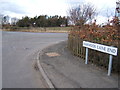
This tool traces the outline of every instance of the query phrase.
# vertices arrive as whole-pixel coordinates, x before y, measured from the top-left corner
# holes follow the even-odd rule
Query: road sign
[[[112,55],[117,56],[117,52],[118,48],[110,46],[102,45],[103,44],[94,43],[86,41],[83,41],[83,47],[86,47],[86,57],[85,64],[89,63],[88,62],[88,48],[99,51],[105,53],[110,54],[109,59],[109,63],[108,72],[108,76],[110,76],[112,67]]]

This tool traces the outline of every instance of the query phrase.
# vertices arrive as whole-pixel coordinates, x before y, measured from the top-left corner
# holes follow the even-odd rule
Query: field
[[[3,29],[3,31],[14,31],[27,32],[47,32],[60,33],[66,33],[70,31],[71,29],[71,27],[34,27],[36,28],[32,27],[13,27],[15,28]]]

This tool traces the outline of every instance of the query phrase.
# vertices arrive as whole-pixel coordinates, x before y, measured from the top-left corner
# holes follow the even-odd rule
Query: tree
[[[17,22],[17,26],[22,27],[27,27],[31,26],[36,27],[57,27],[63,25],[67,26],[68,23],[66,22],[68,21],[66,17],[62,17],[57,15],[53,16],[50,16],[50,17],[46,15],[39,15],[41,16],[36,16],[32,18],[27,17],[29,16],[24,17],[20,20]]]
[[[69,8],[69,19],[71,23],[72,21],[72,24],[79,25],[81,26],[85,24],[86,22],[91,21],[92,21],[92,20],[96,15],[96,13],[97,15],[96,10],[93,5],[92,5],[88,3],[89,4],[81,4],[76,7],[71,8],[70,10]]]
[[[28,16],[27,16],[23,18],[16,23],[18,26],[23,27],[29,27],[31,25],[30,20]]]

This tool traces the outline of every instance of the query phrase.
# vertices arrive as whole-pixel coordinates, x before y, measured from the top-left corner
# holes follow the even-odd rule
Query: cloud
[[[31,7],[29,11],[32,15],[33,13],[38,15],[42,14],[55,15],[62,15],[62,16],[66,15],[66,11],[67,7],[65,3],[64,4],[63,0],[62,1],[58,0],[39,0],[41,1],[37,0],[32,3],[34,4],[31,4],[32,8]]]
[[[25,13],[24,9],[23,9],[18,5],[14,3],[5,1],[0,1],[0,12],[3,14],[16,13],[21,14]]]
[[[116,2],[116,0],[86,0],[84,1],[89,2],[93,4],[98,11],[100,15],[105,16],[106,16],[107,12],[108,13],[112,14],[110,13],[115,14]]]
[[[21,16],[19,15],[23,16],[27,16],[25,15],[32,17],[36,15],[43,15],[41,14],[46,15],[44,14],[51,15],[59,15],[66,16],[67,4],[66,6],[65,0],[23,0],[25,1],[21,0],[1,0],[0,3],[1,6],[0,7],[1,8],[0,11],[1,12],[4,14],[7,14],[11,16],[16,16],[14,15]]]
[[[99,16],[102,20],[103,18],[105,19],[107,11],[108,9],[108,12],[112,13],[114,16],[114,12],[116,5],[116,0],[0,0],[0,12],[3,12],[0,14],[10,15],[8,16],[20,18],[24,16],[26,16],[33,17],[37,15],[37,16],[40,15],[49,15],[53,16],[54,15],[58,15],[67,16],[67,13],[68,9],[74,6],[76,6],[80,4],[85,2],[89,2],[93,4],[97,9],[99,13],[99,14],[98,18]],[[101,19],[100,22],[102,21]]]
[[[114,16],[115,15],[116,1],[117,0],[67,0],[67,1],[70,6],[70,7],[77,6],[80,4],[87,3],[93,4],[97,11],[98,12],[98,16],[96,17],[97,21],[97,23],[101,24],[102,23],[106,23],[107,19],[110,18],[111,20],[111,16]]]
[[[69,8],[74,7],[80,5],[80,4],[85,2],[85,0],[66,0],[67,5],[68,3]]]
[[[93,4],[96,8],[98,12],[97,21],[98,24],[107,23],[108,17],[111,21],[113,15],[114,16],[115,15],[116,1],[117,0],[86,0],[86,2],[89,2]]]
[[[115,7],[116,3],[116,0],[85,0],[86,2],[90,2],[94,4],[98,9],[107,8],[111,8]]]

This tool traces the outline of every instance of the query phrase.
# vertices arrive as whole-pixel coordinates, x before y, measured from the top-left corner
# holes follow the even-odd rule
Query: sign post
[[[108,76],[110,76],[112,68],[112,55],[110,55],[109,58],[109,63],[108,72]]]
[[[102,52],[109,54],[110,54],[109,59],[108,73],[108,76],[110,76],[112,68],[112,55],[117,56],[117,48],[116,47],[108,46],[100,44],[90,42],[86,41],[83,41],[83,47],[86,47],[86,53],[85,64],[88,64],[88,48]]]
[[[86,59],[85,57],[86,61],[85,59],[85,64],[88,64],[88,48],[86,48]]]

